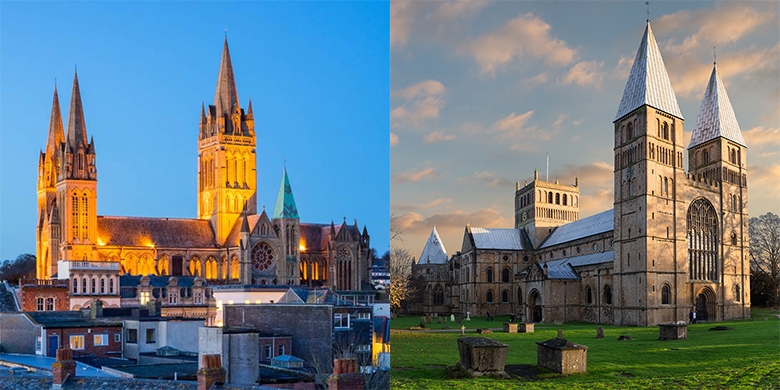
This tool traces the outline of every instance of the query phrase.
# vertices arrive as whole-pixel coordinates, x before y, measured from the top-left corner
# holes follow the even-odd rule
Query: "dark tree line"
[[[31,254],[22,254],[13,260],[4,260],[0,266],[0,280],[7,280],[9,284],[18,284],[19,279],[30,278],[36,278],[36,257]]]

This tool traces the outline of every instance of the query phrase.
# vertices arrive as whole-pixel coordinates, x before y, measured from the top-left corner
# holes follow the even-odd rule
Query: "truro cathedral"
[[[256,196],[256,131],[251,100],[245,112],[240,104],[227,41],[225,40],[213,104],[202,108],[198,128],[198,214],[196,219],[97,216],[97,164],[95,142],[88,137],[77,75],[74,80],[65,134],[56,87],[54,93],[46,150],[40,153],[38,178],[37,279],[47,279],[57,276],[59,261],[107,264],[117,263],[120,274],[201,276],[211,284],[298,285],[325,286],[340,290],[356,290],[370,281],[369,234],[364,226],[361,233],[358,224],[317,224],[301,222],[286,169],[283,173],[273,214],[257,213]]]
[[[621,325],[652,325],[687,320],[690,310],[696,311],[698,319],[714,321],[748,317],[750,311],[748,241],[746,147],[729,98],[714,64],[686,153],[683,144],[683,118],[648,19],[648,22],[613,122],[614,144],[614,208],[579,220],[579,185],[540,181],[536,172],[532,182],[516,186],[514,195],[515,223],[513,230],[466,226],[460,251],[448,259],[435,227],[412,274],[423,293],[412,307],[427,313],[474,315],[518,314],[523,321],[546,322],[581,321]],[[688,159],[688,172],[684,172],[684,158]]]

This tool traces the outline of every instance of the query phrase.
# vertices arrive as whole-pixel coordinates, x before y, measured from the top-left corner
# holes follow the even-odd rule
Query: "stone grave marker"
[[[687,324],[683,322],[681,323],[659,324],[659,340],[668,340],[687,339]]]
[[[564,375],[587,372],[587,353],[588,347],[583,345],[574,344],[567,340],[560,338],[556,338],[541,342],[537,342],[537,365],[546,368]]]
[[[597,326],[596,338],[600,338],[598,339],[604,338],[604,334],[603,327],[599,326],[598,328]]]
[[[562,329],[558,329],[558,331],[557,338],[562,339],[563,339],[563,331]]]
[[[509,375],[504,371],[508,352],[508,345],[488,338],[480,337],[463,337],[458,339],[458,346],[460,359],[459,364],[471,377],[477,377],[485,375],[501,378],[509,378]]]

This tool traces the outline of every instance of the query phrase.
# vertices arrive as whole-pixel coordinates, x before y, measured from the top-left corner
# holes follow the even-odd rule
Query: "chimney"
[[[328,390],[364,390],[364,377],[358,372],[359,370],[357,359],[353,358],[349,359],[334,359],[334,371],[332,375],[330,375],[327,382],[328,386]]]
[[[57,349],[56,354],[56,361],[53,363],[51,368],[53,377],[52,384],[52,388],[56,389],[60,389],[69,376],[75,376],[76,364],[72,357],[72,350],[68,348],[63,349]]]
[[[103,317],[103,305],[102,301],[98,300],[97,300],[90,305],[90,318],[93,319]]]
[[[226,371],[222,366],[220,354],[202,355],[202,367],[197,372],[197,390],[208,390],[215,384],[223,384],[225,381]]]

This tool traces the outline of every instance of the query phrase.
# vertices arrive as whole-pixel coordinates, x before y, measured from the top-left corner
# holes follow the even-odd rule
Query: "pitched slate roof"
[[[741,131],[723,83],[718,74],[716,65],[714,65],[710,79],[704,94],[695,125],[688,148],[691,148],[710,140],[720,137],[725,138],[746,147]]]
[[[327,249],[327,244],[329,240],[330,226],[329,224],[318,224],[300,223],[300,236],[302,240],[304,240],[307,252],[323,251]]]
[[[606,251],[562,259],[549,261],[545,263],[548,267],[548,278],[553,279],[579,279],[579,274],[575,271],[574,267],[592,265],[610,262],[614,261],[614,251]]]
[[[563,243],[590,236],[614,230],[614,218],[613,209],[611,209],[600,213],[577,221],[562,225],[555,229],[541,245],[540,249],[551,247]]]
[[[208,220],[168,218],[97,216],[98,238],[106,245],[119,246],[148,246],[178,248],[203,248],[215,246],[214,235]]]
[[[299,217],[293,194],[286,169],[285,167],[274,210],[273,219],[282,218],[298,219]]]
[[[446,264],[448,259],[448,255],[435,226],[434,227],[418,260],[418,264]]]
[[[240,216],[234,224],[223,245],[226,247],[238,247],[240,242],[242,225],[243,225],[244,216]],[[248,215],[246,217],[249,230],[251,232],[255,227],[260,218],[260,215]]]
[[[683,118],[659,49],[648,20],[646,28],[627,81],[617,113],[614,120],[616,121],[643,105],[648,105],[668,113],[682,119]]]
[[[472,227],[470,230],[476,249],[496,249],[519,250],[523,250],[520,229],[496,228],[486,228]]]

